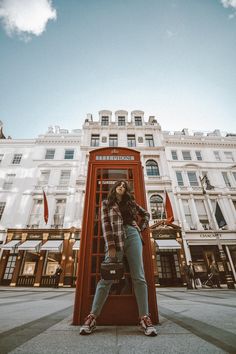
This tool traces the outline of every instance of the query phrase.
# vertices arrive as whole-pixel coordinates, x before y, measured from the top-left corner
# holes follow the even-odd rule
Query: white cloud
[[[236,0],[221,0],[222,5],[226,8],[232,8],[236,9]]]
[[[9,36],[15,34],[19,35],[21,39],[23,39],[27,41],[30,40],[32,35],[40,36],[45,30],[48,20],[56,20],[56,10],[53,8],[51,0],[0,0],[0,19],[2,23],[5,30]]]

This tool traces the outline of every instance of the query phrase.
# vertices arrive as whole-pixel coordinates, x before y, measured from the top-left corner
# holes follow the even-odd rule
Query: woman
[[[148,212],[138,205],[131,194],[128,185],[125,181],[121,180],[116,182],[108,194],[108,199],[103,201],[102,205],[101,216],[102,225],[105,242],[105,259],[108,261],[116,258],[121,261],[125,255],[128,261],[138,307],[140,319],[140,326],[145,335],[150,336],[157,336],[157,331],[153,326],[149,316],[147,284],[145,279],[144,272],[142,254],[142,244],[141,233],[148,225],[150,216]],[[96,329],[96,319],[99,315],[108,296],[113,281],[102,279],[98,282],[90,314],[86,317],[84,325],[80,328],[80,335],[90,334]],[[138,213],[142,217],[140,228],[137,223],[137,219]]]

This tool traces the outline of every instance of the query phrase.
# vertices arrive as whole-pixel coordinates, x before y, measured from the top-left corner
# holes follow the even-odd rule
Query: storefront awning
[[[181,246],[176,240],[172,239],[161,239],[159,240],[160,239],[156,240],[155,241],[159,249],[163,250],[164,249],[181,249]]]
[[[80,248],[80,240],[77,240],[74,244],[72,248],[74,250],[79,250]]]
[[[20,250],[33,251],[39,251],[39,248],[42,242],[43,241],[37,240],[28,240],[24,242],[20,245],[19,245],[18,249]]]
[[[60,252],[62,251],[63,241],[64,240],[48,240],[50,241],[46,241],[43,245],[42,244],[41,251],[46,251],[44,250],[48,251],[55,252]]]
[[[20,244],[20,240],[13,240],[4,245],[2,247],[3,250],[11,250],[16,249],[19,244]]]

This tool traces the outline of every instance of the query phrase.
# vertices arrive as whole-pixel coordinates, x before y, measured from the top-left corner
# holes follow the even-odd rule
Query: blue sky
[[[49,125],[59,125],[63,128],[72,129],[81,128],[87,113],[92,113],[95,119],[101,109],[115,110],[120,109],[132,110],[141,109],[148,115],[156,115],[163,130],[180,130],[185,127],[194,130],[211,131],[215,129],[236,133],[236,0],[66,0],[0,0],[0,118],[3,122],[5,134],[17,138],[33,138],[46,131]]]

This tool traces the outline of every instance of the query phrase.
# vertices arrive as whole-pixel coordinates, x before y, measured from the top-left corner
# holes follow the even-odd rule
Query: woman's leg
[[[110,289],[113,283],[113,280],[107,280],[101,279],[98,283],[97,285],[95,294],[92,306],[91,313],[98,317],[100,314],[104,305],[109,294]],[[123,252],[117,252],[117,256],[118,260],[122,260],[123,256]],[[109,262],[109,258],[106,252],[105,260]]]
[[[141,239],[139,233],[136,228],[128,225],[125,228],[126,234],[124,250],[128,261],[135,294],[139,312],[139,316],[141,317],[149,314],[148,301],[148,297],[147,284],[145,279],[143,263],[142,250],[142,244]]]

